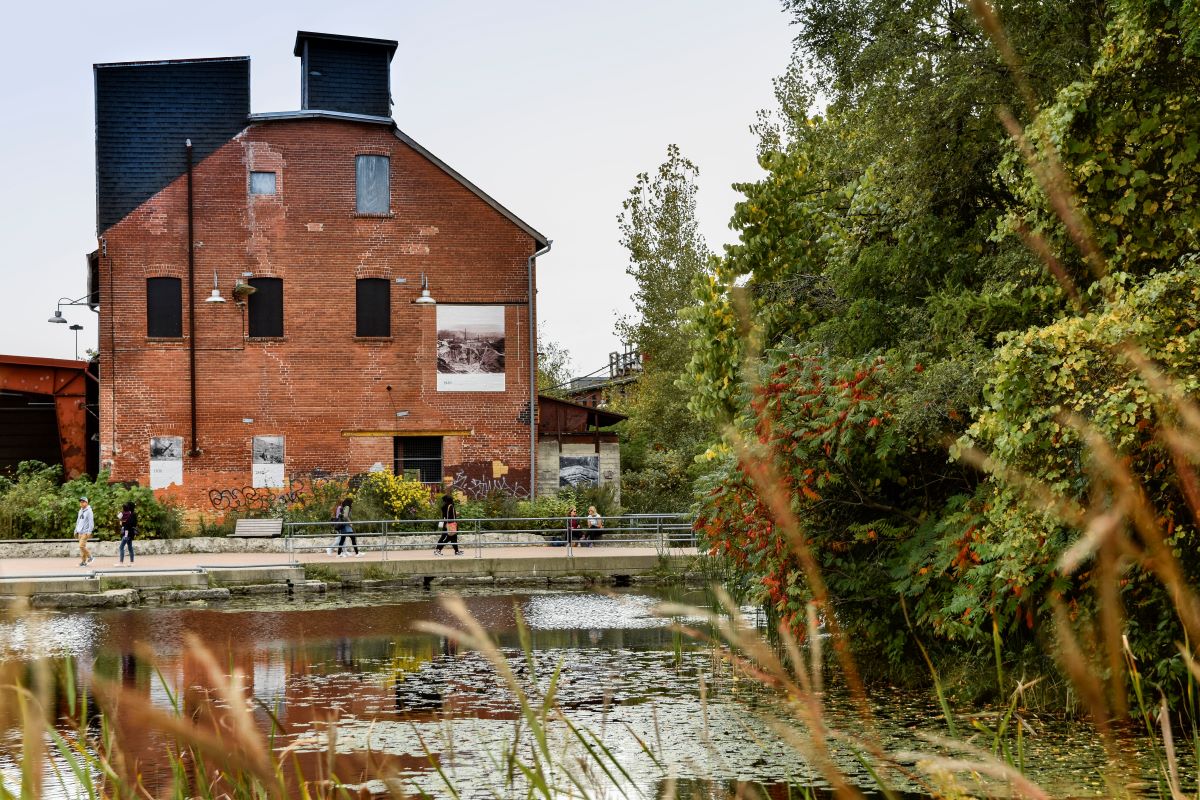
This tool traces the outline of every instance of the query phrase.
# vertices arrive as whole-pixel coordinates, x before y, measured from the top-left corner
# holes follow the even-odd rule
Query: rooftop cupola
[[[397,47],[397,41],[301,31],[297,33],[294,53],[302,63],[301,109],[332,111],[382,117],[391,117],[390,64]]]

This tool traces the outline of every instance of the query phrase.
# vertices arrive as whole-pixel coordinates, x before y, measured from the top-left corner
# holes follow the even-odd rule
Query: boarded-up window
[[[356,280],[356,336],[365,337],[390,337],[390,283],[387,279],[368,278]]]
[[[356,159],[356,209],[359,214],[386,214],[390,212],[389,158],[385,156],[369,155],[358,155]]]
[[[255,290],[248,298],[249,337],[283,337],[283,305],[282,280],[278,278],[251,278],[248,282]]]
[[[182,310],[181,279],[172,277],[147,278],[147,335],[151,337],[182,338]]]
[[[252,171],[250,174],[250,193],[253,195],[272,195],[276,194],[276,172]]]
[[[442,483],[442,466],[443,438],[434,436],[394,437],[394,474],[415,477],[425,483]]]

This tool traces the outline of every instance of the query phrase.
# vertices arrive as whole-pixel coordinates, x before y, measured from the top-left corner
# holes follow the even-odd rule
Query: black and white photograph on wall
[[[591,455],[560,455],[559,487],[598,486],[600,477],[599,454]]]
[[[150,441],[150,489],[161,489],[166,488],[173,484],[182,485],[183,481],[183,437],[153,437]]]
[[[480,391],[501,392],[505,390],[505,308],[500,306],[437,305],[437,390],[442,391]]]
[[[255,488],[280,488],[284,486],[284,436],[254,436],[252,444],[252,483]]]

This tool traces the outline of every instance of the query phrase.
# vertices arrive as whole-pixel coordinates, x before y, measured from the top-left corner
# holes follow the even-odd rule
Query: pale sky
[[[0,49],[0,169],[4,190],[0,195],[0,353],[72,358],[75,340],[67,326],[46,323],[59,297],[76,298],[85,293],[85,254],[95,248],[93,62],[250,55],[253,112],[292,110],[299,107],[299,60],[292,55],[295,32],[307,30],[399,40],[392,67],[394,117],[402,129],[553,241],[553,250],[539,262],[539,313],[544,335],[568,348],[576,375],[594,372],[620,344],[613,331],[616,318],[633,310],[616,219],[622,202],[640,171],[652,171],[664,160],[668,143],[675,142],[701,168],[699,210],[702,230],[714,250],[731,238],[727,225],[737,196],[729,184],[759,177],[750,128],[757,110],[773,106],[771,80],[787,68],[793,31],[777,0],[507,0],[464,0],[455,3],[264,0],[189,4],[116,0],[109,2],[15,3],[5,13],[8,35]],[[83,307],[63,308],[68,321],[83,324],[79,351],[95,346],[95,314]]]

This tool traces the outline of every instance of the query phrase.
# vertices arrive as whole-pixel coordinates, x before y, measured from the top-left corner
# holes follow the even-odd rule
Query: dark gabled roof
[[[550,240],[397,127],[390,116],[314,108],[295,111],[250,114],[249,57],[95,63],[97,231],[100,235],[186,171],[185,140],[191,139],[195,164],[238,135],[248,124],[321,118],[391,126],[396,136],[531,237],[541,250]],[[338,45],[386,48],[389,61],[397,45],[397,41],[299,31],[294,52],[301,56],[303,43],[309,40]]]
[[[323,118],[328,119],[394,126],[394,120],[390,117],[369,115],[318,109],[303,109],[291,111],[251,113],[247,118],[249,123],[255,123]]]
[[[244,129],[250,105],[249,57],[95,64],[97,233],[102,234],[186,171],[185,141],[191,139],[195,163],[208,156]]]
[[[300,58],[303,54],[303,45],[305,40],[317,40],[354,45],[380,46],[388,49],[388,60],[391,60],[398,45],[397,40],[392,40],[304,31],[298,31],[294,47],[294,55]]]

